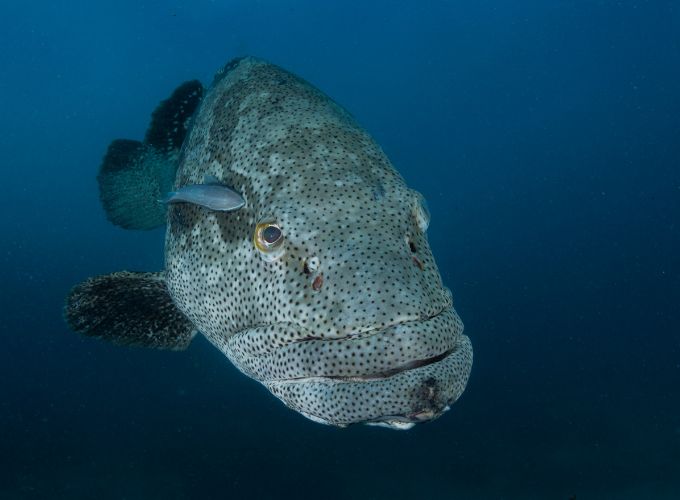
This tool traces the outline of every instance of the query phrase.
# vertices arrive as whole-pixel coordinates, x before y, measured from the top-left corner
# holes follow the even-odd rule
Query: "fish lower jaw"
[[[315,422],[341,427],[360,423],[404,431],[419,423],[425,423],[436,419],[448,410],[464,391],[472,364],[472,347],[466,335],[460,335],[454,348],[439,355],[403,365],[392,372],[359,377],[353,376],[340,377],[318,376],[261,381],[271,392],[289,407]]]
[[[366,425],[373,426],[384,427],[397,430],[408,430],[417,424],[415,423],[422,423],[436,419],[444,413],[450,410],[450,406],[448,404],[439,411],[435,411],[431,409],[423,410],[412,414],[406,417],[396,416],[389,416],[381,417],[373,421],[369,421],[365,422]]]
[[[394,415],[379,417],[373,420],[362,422],[364,424],[369,426],[380,427],[396,430],[409,430],[418,423],[423,423],[437,418],[446,412],[450,410],[450,406],[446,405],[441,411],[437,412],[430,410],[421,411],[405,417]],[[312,414],[302,411],[298,411],[301,415],[316,423],[344,428],[350,425],[346,423],[337,423],[326,420]]]
[[[398,417],[383,417],[385,418],[374,421],[363,422],[369,426],[382,427],[397,430],[408,430],[415,426],[415,422],[408,421]],[[300,410],[299,413],[313,422],[325,425],[330,425],[342,428],[348,427],[349,424],[340,424],[328,421],[309,413]]]
[[[313,383],[338,384],[345,384],[364,383],[374,381],[388,380],[392,377],[414,370],[418,370],[443,361],[453,353],[454,349],[449,349],[443,353],[423,360],[416,360],[396,368],[371,375],[357,376],[328,376],[302,377],[290,379],[281,382],[304,384]],[[353,423],[361,423],[371,426],[381,427],[396,430],[409,430],[417,424],[434,420],[450,409],[450,405],[446,404],[437,408],[433,407],[423,408],[405,415],[387,415],[374,418],[366,421]],[[330,421],[298,408],[297,411],[305,417],[317,423],[339,427],[346,427],[351,424]]]
[[[395,415],[388,415],[357,423],[362,423],[369,426],[380,427],[395,430],[409,430],[419,423],[424,423],[435,419],[439,417],[444,413],[450,410],[450,406],[446,405],[441,410],[437,411],[430,409],[422,410],[405,416]],[[351,423],[340,423],[327,420],[315,415],[298,409],[299,413],[313,422],[325,425],[329,425],[342,428],[348,427]]]

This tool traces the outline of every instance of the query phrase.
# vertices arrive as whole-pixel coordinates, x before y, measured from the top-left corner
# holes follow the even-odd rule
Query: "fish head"
[[[222,350],[239,370],[261,383],[288,406],[315,421],[338,426],[365,423],[404,429],[440,416],[463,393],[472,366],[472,348],[435,263],[426,235],[430,217],[423,197],[407,186],[373,139],[341,108],[307,83],[274,66],[247,61],[238,66],[205,97],[187,145],[178,176],[179,185],[197,183],[209,173],[242,193],[246,205],[234,213],[220,213],[180,204],[171,206],[166,243],[166,282],[178,307],[215,346]],[[220,118],[221,110],[229,108],[228,118]]]
[[[403,429],[438,417],[462,394],[471,368],[472,352],[461,321],[452,306],[452,293],[444,287],[426,236],[430,216],[423,196],[407,187],[398,176],[376,176],[321,169],[318,175],[290,176],[273,188],[253,217],[251,252],[253,303],[257,304],[259,318],[267,318],[254,326],[246,326],[226,341],[225,352],[242,371],[261,382],[286,404],[314,421],[343,426],[354,423],[368,423]]]

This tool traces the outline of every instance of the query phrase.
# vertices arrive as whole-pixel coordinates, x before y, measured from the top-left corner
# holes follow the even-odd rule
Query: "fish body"
[[[176,159],[174,192],[189,195],[167,204],[164,272],[153,274],[154,285],[182,319],[157,326],[158,333],[147,336],[138,325],[140,318],[123,317],[122,307],[112,307],[110,297],[141,293],[131,274],[104,286],[94,277],[74,289],[67,304],[67,319],[75,330],[123,343],[145,345],[153,337],[156,347],[183,349],[199,331],[241,371],[260,382],[288,406],[315,421],[340,426],[363,422],[401,429],[439,417],[463,392],[472,366],[472,347],[453,305],[451,292],[444,287],[426,238],[429,214],[422,196],[408,187],[380,148],[344,109],[305,81],[276,66],[252,57],[234,60],[220,71],[193,114],[182,148],[167,157]],[[221,198],[205,191],[227,185],[242,196],[243,206],[227,211],[195,194],[196,189],[210,200]],[[110,325],[126,323],[125,333],[110,334]],[[115,310],[106,315],[99,310],[104,305]]]

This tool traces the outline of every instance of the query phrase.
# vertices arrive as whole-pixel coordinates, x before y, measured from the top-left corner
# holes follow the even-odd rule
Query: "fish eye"
[[[426,231],[429,225],[430,221],[430,213],[428,205],[426,200],[420,193],[416,193],[416,200],[414,208],[414,215],[418,226],[422,232]]]
[[[282,233],[279,227],[273,224],[267,226],[262,229],[261,233],[261,237],[265,244],[270,245],[275,245],[282,237]]]
[[[278,259],[283,253],[283,248],[282,244],[284,239],[282,231],[278,224],[271,220],[266,220],[257,224],[254,236],[254,243],[260,254],[265,260],[270,261]]]

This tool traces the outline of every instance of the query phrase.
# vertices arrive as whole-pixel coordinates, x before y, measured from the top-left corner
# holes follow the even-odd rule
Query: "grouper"
[[[338,426],[363,423],[402,429],[438,418],[464,392],[472,366],[472,347],[435,263],[425,234],[431,217],[423,196],[408,187],[379,146],[349,113],[309,83],[275,65],[250,57],[235,59],[218,71],[209,89],[197,81],[186,82],[156,108],[143,141],[120,139],[111,142],[97,174],[101,198],[108,220],[126,229],[149,229],[165,225],[165,269],[159,272],[121,272],[90,278],[73,288],[66,299],[65,318],[74,331],[122,344],[183,351],[199,331],[243,373],[256,380],[289,407],[316,422]]]

